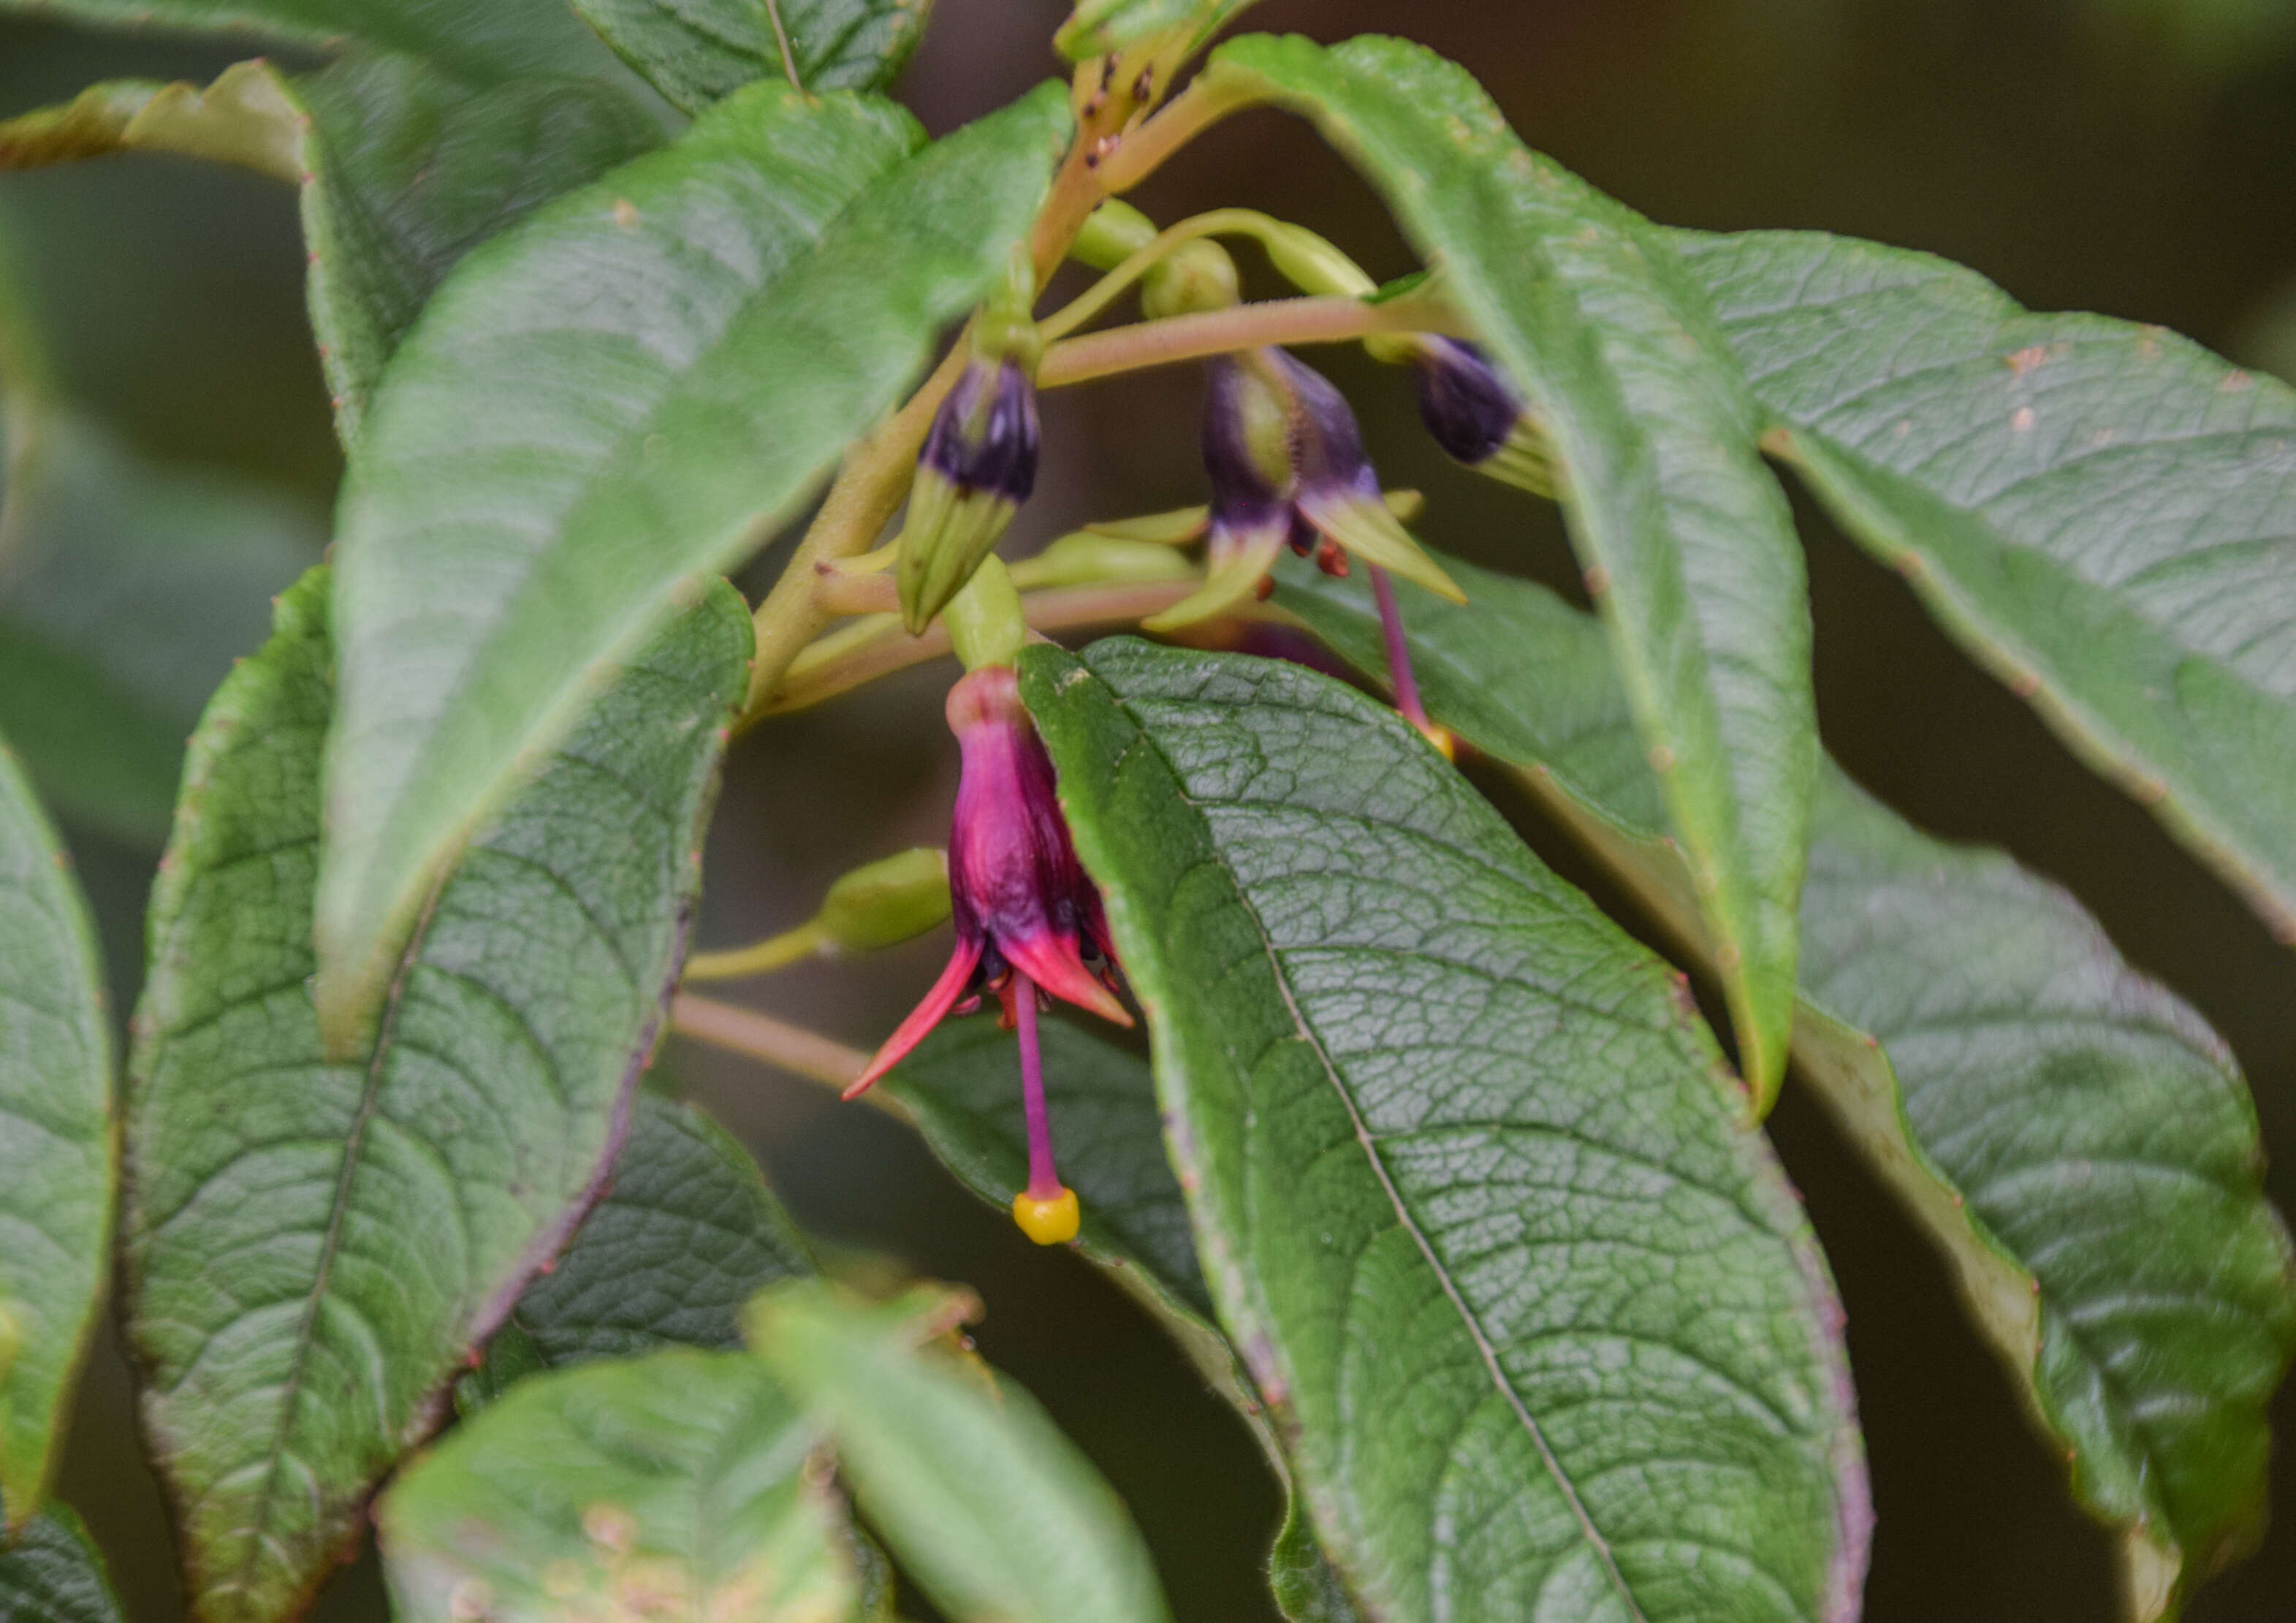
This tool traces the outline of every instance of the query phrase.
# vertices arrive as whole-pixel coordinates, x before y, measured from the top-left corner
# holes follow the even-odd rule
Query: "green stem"
[[[1258,210],[1233,208],[1213,210],[1176,223],[1125,259],[1081,296],[1039,324],[1039,332],[1047,344],[1066,337],[1089,322],[1176,249],[1205,237],[1224,234],[1250,236],[1266,244],[1280,242],[1287,229],[1283,223]]]
[[[820,954],[828,941],[818,923],[809,923],[742,948],[694,955],[687,963],[683,979],[687,982],[734,980],[767,974]]]

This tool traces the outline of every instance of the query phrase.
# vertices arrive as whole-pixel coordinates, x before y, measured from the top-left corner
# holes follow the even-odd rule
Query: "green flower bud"
[[[832,885],[815,922],[824,939],[840,952],[863,952],[890,947],[930,931],[949,917],[951,909],[946,856],[941,850],[920,848],[865,865],[847,874]]]
[[[1226,250],[1210,240],[1198,240],[1180,246],[1153,266],[1142,281],[1141,308],[1152,320],[1195,312],[1231,308],[1241,303],[1240,278],[1234,260]]]
[[[1028,635],[1024,611],[1009,570],[993,555],[983,558],[969,582],[947,602],[946,619],[953,649],[969,671],[990,666],[1009,667],[1016,663]]]
[[[1262,237],[1264,247],[1275,269],[1304,292],[1315,295],[1361,298],[1374,293],[1378,285],[1351,258],[1327,240],[1305,227],[1288,225]]]

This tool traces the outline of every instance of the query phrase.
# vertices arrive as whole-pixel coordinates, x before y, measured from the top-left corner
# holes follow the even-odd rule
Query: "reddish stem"
[[[1030,1199],[1046,1202],[1059,1198],[1064,1190],[1055,1169],[1045,1090],[1039,1043],[1036,986],[1018,967],[1013,969],[1010,996],[1019,1037],[1029,1146],[1029,1176],[1027,1193]]]
[[[1400,714],[1423,734],[1432,734],[1432,725],[1422,701],[1391,580],[1386,570],[1375,565],[1367,567],[1380,613],[1395,702]]]

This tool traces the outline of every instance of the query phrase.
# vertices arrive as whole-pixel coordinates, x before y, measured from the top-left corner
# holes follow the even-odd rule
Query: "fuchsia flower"
[[[951,689],[945,712],[963,752],[948,862],[955,948],[938,981],[845,1094],[855,1098],[906,1056],[941,1019],[977,1009],[984,991],[1000,999],[1004,1026],[1019,1029],[1029,1148],[1029,1184],[1014,1204],[1016,1220],[1039,1243],[1063,1243],[1078,1231],[1078,1202],[1055,1173],[1036,1028],[1040,996],[1057,997],[1124,1026],[1134,1022],[1114,994],[1113,952],[1100,897],[1082,869],[1055,799],[1054,766],[1020,699],[1014,671],[991,665],[969,673]]]

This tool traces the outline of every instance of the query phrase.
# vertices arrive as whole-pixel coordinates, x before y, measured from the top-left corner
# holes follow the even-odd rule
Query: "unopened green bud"
[[[1233,308],[1241,303],[1240,281],[1234,261],[1224,248],[1209,240],[1198,240],[1178,247],[1150,270],[1143,281],[1141,300],[1143,312],[1152,320],[1196,312]]]
[[[1070,257],[1094,270],[1110,271],[1154,240],[1159,231],[1151,218],[1129,203],[1112,198],[1103,201],[1086,221],[1070,250]]]
[[[931,930],[950,917],[951,907],[946,855],[939,849],[919,848],[865,865],[843,876],[831,887],[815,922],[825,942],[842,952],[873,951],[894,946]]]
[[[1360,298],[1376,291],[1377,284],[1347,255],[1321,235],[1302,226],[1285,225],[1279,230],[1268,232],[1262,240],[1271,263],[1281,275],[1304,292],[1315,295]]]
[[[991,555],[983,559],[965,586],[947,603],[945,617],[954,651],[968,671],[988,666],[1013,666],[1028,637],[1025,614],[1017,589],[1002,561]]]
[[[1087,529],[1062,537],[1037,555],[1011,567],[1016,587],[1026,590],[1086,585],[1144,583],[1187,578],[1195,572],[1186,558],[1170,545],[1095,533]]]

